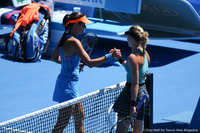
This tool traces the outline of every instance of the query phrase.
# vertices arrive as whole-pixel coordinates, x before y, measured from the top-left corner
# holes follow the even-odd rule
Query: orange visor
[[[70,20],[66,23],[65,27],[67,27],[69,23],[84,22],[82,23],[90,24],[92,22],[86,18],[86,15],[84,15],[84,16],[78,19],[74,20]]]

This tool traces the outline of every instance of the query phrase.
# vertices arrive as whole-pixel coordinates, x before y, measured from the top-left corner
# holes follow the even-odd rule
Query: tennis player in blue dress
[[[80,59],[91,68],[92,67],[102,64],[108,60],[112,58],[112,54],[108,52],[106,55],[95,59],[91,59],[84,49],[81,43],[77,38],[77,34],[82,34],[87,25],[84,24],[89,24],[92,22],[91,21],[87,19],[85,15],[79,12],[74,12],[71,14],[66,14],[64,18],[63,19],[63,24],[66,30],[63,35],[53,53],[51,57],[51,60],[57,63],[61,64],[61,70],[59,75],[58,75],[53,96],[53,100],[60,103],[76,98],[79,96],[78,87],[79,77],[80,63]],[[75,131],[78,133],[85,133],[85,131],[83,123],[84,117],[84,113],[81,102],[78,103],[72,106],[59,109],[59,114],[57,122],[53,130],[54,133],[58,133],[62,132],[69,122],[70,117],[73,116],[75,120]]]

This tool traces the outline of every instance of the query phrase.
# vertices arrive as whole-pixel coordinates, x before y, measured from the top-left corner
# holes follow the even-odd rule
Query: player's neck
[[[77,38],[77,36],[78,34],[72,31],[70,31],[66,34],[71,35],[76,38]]]

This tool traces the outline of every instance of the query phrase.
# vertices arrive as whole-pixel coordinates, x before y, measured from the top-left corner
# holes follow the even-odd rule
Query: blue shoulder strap
[[[139,51],[137,52],[143,52],[143,48],[142,50],[138,49],[134,50],[132,53]]]

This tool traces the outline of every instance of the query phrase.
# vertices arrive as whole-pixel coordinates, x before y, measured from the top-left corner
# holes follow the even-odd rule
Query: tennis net
[[[0,133],[49,133],[53,131],[57,132],[62,129],[64,133],[74,133],[79,130],[77,127],[81,128],[81,124],[85,125],[84,126],[85,133],[106,133],[110,131],[112,125],[116,120],[115,113],[109,114],[110,108],[120,93],[122,89],[125,85],[125,81],[121,83],[117,84],[91,93],[72,100],[67,101],[47,108],[16,118],[2,123],[0,123]]]

